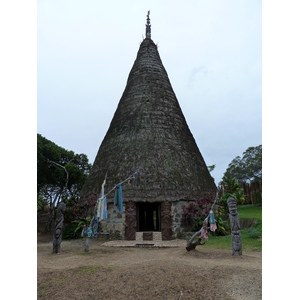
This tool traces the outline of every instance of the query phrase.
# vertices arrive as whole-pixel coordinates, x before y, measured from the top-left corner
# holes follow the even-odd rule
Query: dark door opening
[[[141,203],[137,203],[137,231],[161,231],[161,225],[160,218],[161,220],[160,211],[160,203],[139,202]]]

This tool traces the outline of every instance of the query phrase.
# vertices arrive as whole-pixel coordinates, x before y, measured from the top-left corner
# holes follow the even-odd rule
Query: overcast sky
[[[145,36],[146,13],[150,10],[152,40],[157,44],[159,53],[186,120],[207,165],[217,164],[215,170],[211,173],[218,185],[231,160],[244,152],[248,147],[262,145],[262,2],[254,0],[238,0],[142,1],[77,1],[46,0],[37,2],[37,132],[60,146],[78,153],[86,153],[91,164],[93,163],[100,145],[106,133],[123,92],[141,42]]]

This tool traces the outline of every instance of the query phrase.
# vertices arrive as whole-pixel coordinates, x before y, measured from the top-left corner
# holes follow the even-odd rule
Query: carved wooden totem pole
[[[239,215],[238,215],[236,203],[235,199],[229,197],[227,200],[228,205],[229,209],[229,213],[231,229],[232,245],[232,255],[242,255],[242,245],[240,229]]]
[[[53,236],[53,254],[59,254],[60,250],[60,246],[62,238],[62,230],[64,218],[64,216],[63,214],[66,206],[64,202],[60,202],[58,205],[56,213],[55,230]]]

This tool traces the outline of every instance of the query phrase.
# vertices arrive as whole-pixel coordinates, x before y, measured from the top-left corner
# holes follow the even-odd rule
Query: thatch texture
[[[110,190],[116,184],[139,168],[139,172],[135,181],[131,185],[123,184],[123,201],[174,201],[188,197],[196,200],[211,190],[215,191],[216,187],[202,156],[189,129],[169,80],[167,73],[160,58],[157,47],[150,38],[145,38],[141,44],[135,61],[128,78],[127,84],[105,137],[99,149],[91,171],[82,191],[82,195],[96,191],[100,191],[102,182],[107,172],[106,191]],[[108,200],[113,199],[113,194],[111,194]]]

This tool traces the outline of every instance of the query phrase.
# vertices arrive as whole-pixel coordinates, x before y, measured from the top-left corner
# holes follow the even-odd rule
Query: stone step
[[[162,233],[160,232],[136,232],[136,241],[139,242],[147,240],[148,241],[162,241]]]

